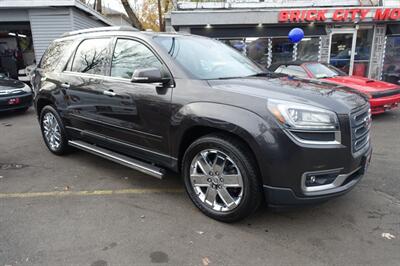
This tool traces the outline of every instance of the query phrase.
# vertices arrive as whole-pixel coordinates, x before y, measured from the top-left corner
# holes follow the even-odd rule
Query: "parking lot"
[[[250,218],[236,224],[224,224],[206,217],[196,209],[184,192],[182,183],[177,175],[171,173],[162,181],[81,151],[77,151],[65,157],[53,156],[43,144],[33,108],[24,114],[0,114],[0,265],[69,265],[73,264],[97,266],[166,263],[173,265],[316,265],[336,264],[355,265],[400,265],[400,110],[373,118],[372,139],[374,147],[372,162],[368,173],[360,183],[347,195],[321,205],[277,212],[263,208]]]

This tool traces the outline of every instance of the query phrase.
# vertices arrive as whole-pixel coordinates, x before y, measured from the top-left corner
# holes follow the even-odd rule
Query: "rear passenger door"
[[[101,38],[85,39],[78,45],[74,54],[71,58],[63,74],[62,82],[60,86],[63,88],[67,105],[67,114],[69,121],[68,130],[80,133],[82,131],[104,133],[103,117],[112,111],[114,105],[113,100],[103,93],[107,90],[104,84],[104,78],[108,73],[110,67],[112,38]]]

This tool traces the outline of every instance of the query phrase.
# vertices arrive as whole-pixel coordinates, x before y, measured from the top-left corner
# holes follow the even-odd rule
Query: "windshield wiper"
[[[251,75],[245,77],[273,77],[277,76],[277,74],[272,72],[261,72]]]

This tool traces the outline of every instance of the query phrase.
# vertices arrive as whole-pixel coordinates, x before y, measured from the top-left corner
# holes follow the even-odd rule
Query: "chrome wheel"
[[[190,180],[195,193],[200,200],[206,206],[216,211],[224,212],[233,210],[240,204],[243,194],[243,179],[238,166],[231,158],[221,151],[214,149],[208,149],[202,151],[196,155],[192,161],[190,168]]]
[[[61,144],[61,136],[60,127],[58,122],[55,116],[50,112],[48,112],[44,115],[42,123],[43,128],[43,132],[49,147],[51,150],[55,151],[59,149]]]

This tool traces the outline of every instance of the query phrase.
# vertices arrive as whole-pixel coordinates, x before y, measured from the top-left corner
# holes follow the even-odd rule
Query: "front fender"
[[[254,154],[259,166],[264,166],[259,168],[264,179],[268,176],[268,167],[266,167],[262,154],[266,152],[266,147],[273,149],[276,142],[273,132],[274,128],[270,126],[270,123],[255,113],[246,109],[234,106],[207,102],[196,102],[183,106],[173,115],[171,123],[171,155],[177,158],[179,155],[181,141],[187,131],[196,126],[201,126],[211,128],[222,131],[228,132],[237,136],[247,143]]]

